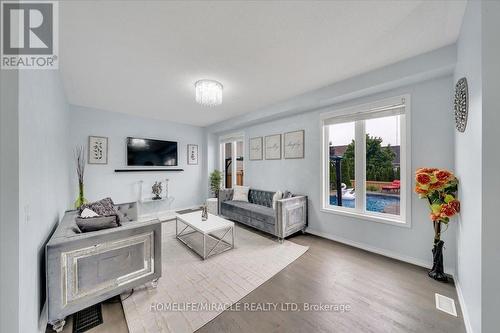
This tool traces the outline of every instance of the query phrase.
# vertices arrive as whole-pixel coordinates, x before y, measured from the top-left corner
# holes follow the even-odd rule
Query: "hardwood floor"
[[[254,302],[337,303],[349,304],[352,309],[348,312],[225,312],[201,328],[198,332],[362,332],[427,332],[460,333],[465,331],[461,310],[457,308],[458,318],[449,315],[435,308],[435,292],[439,293],[454,299],[458,308],[458,300],[453,283],[444,284],[428,278],[426,269],[311,235],[302,235],[290,239],[296,243],[309,246],[309,251],[279,273],[244,298],[240,302]]]
[[[242,307],[245,303],[278,303],[284,306],[288,303],[296,303],[301,310],[305,304],[342,304],[350,306],[350,311],[344,312],[320,311],[282,311],[260,312],[226,311],[197,331],[200,332],[396,332],[426,332],[461,333],[465,331],[462,315],[453,283],[444,284],[428,278],[426,269],[371,253],[312,235],[300,235],[289,239],[294,242],[311,247],[304,255],[241,300]],[[127,331],[121,306],[111,305],[103,305],[104,324],[89,331],[89,333],[105,332],[120,333]],[[457,306],[458,318],[449,315],[435,308],[435,296],[436,292],[454,299]]]

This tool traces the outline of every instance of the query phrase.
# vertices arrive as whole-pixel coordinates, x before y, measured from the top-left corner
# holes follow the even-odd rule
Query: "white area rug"
[[[309,248],[287,241],[282,244],[236,225],[235,232],[235,248],[231,250],[203,260],[175,238],[175,222],[163,223],[162,274],[156,289],[136,288],[133,295],[123,301],[124,312],[130,333],[155,332],[193,332],[220,314],[223,310],[241,299],[302,255]],[[196,311],[184,309],[188,304],[196,304],[219,307],[210,311]],[[166,310],[167,306],[180,307],[176,311]]]

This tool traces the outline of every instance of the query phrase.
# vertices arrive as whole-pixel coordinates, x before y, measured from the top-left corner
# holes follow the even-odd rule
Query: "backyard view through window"
[[[399,215],[400,211],[400,115],[365,120],[366,140],[366,180],[365,184],[366,192],[366,210],[368,211]]]
[[[404,122],[405,116],[404,104],[393,104],[386,107],[378,107],[375,111],[369,110],[365,113],[355,111],[353,116],[332,117],[323,119],[323,130],[325,141],[325,155],[326,168],[324,176],[325,182],[326,208],[342,211],[368,215],[377,218],[402,220],[404,197],[404,180],[401,176],[405,166],[404,160],[405,152],[403,147],[405,128]]]
[[[355,139],[355,122],[347,122],[338,124],[330,125],[330,136],[329,153],[330,161],[329,174],[330,180],[329,184],[330,188],[330,205],[339,206],[350,208],[354,208],[356,199],[354,186],[355,182],[355,167],[354,163],[355,153],[354,145]]]

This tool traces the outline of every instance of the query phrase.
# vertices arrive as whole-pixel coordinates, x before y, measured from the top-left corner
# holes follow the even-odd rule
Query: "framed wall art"
[[[268,160],[274,160],[281,159],[281,134],[277,134],[273,135],[270,135],[265,137],[265,159]]]
[[[88,149],[88,164],[99,164],[104,165],[108,164],[108,138],[106,137],[93,136],[89,136]]]
[[[249,160],[262,160],[263,158],[263,138],[261,137],[254,137],[249,140]]]
[[[198,145],[192,144],[188,144],[187,147],[187,164],[190,165],[197,165],[198,163]]]
[[[288,132],[284,134],[284,159],[300,159],[304,158],[304,142],[305,130],[297,130],[299,131]]]

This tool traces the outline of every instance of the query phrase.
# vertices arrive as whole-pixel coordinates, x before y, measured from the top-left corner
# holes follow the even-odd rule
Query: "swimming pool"
[[[372,194],[368,193],[367,196],[367,210],[374,212],[384,212],[384,208],[388,206],[399,206],[400,202],[400,198],[396,196],[389,196],[376,194]],[[342,205],[344,207],[355,208],[355,200],[343,200]],[[330,205],[337,205],[337,198],[335,194],[330,197]]]

